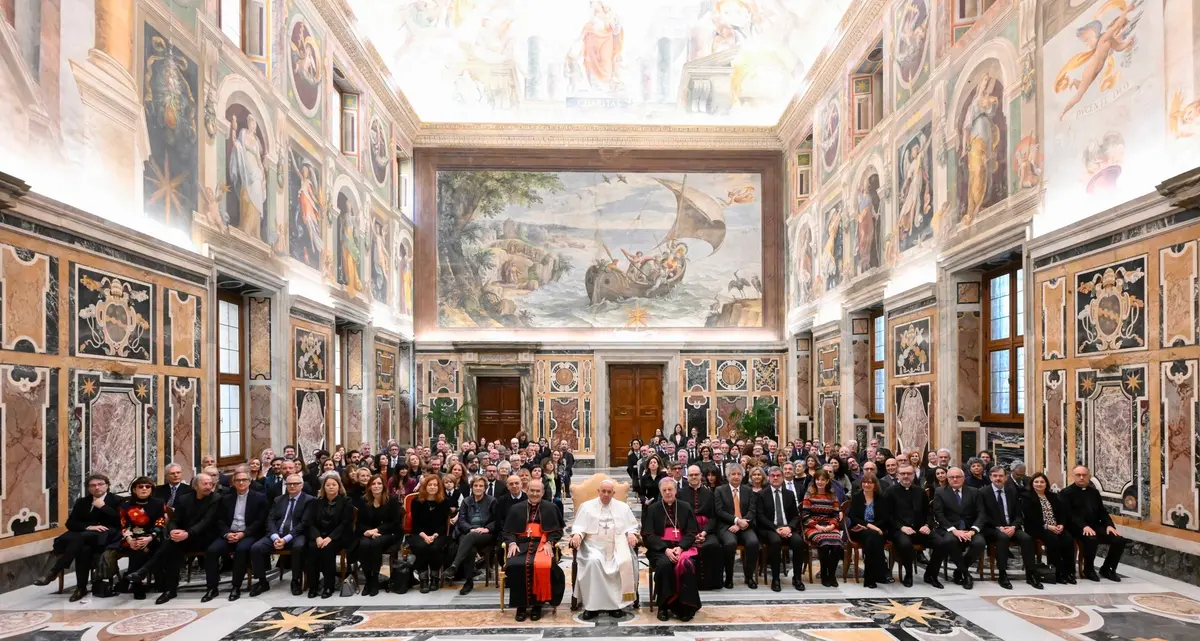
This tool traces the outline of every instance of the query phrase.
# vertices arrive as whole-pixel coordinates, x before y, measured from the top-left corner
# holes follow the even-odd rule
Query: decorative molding
[[[922,284],[900,293],[884,299],[884,308],[889,318],[930,305],[936,304],[936,283],[930,283]]]
[[[470,147],[576,148],[687,149],[781,150],[785,147],[777,134],[776,127],[658,125],[535,124],[476,123],[421,123],[414,147]]]
[[[5,211],[13,208],[17,202],[29,193],[30,187],[28,184],[16,177],[0,171],[0,211]]]
[[[1157,192],[1168,199],[1174,205],[1181,208],[1195,208],[1200,207],[1200,166],[1189,171],[1166,180],[1156,186]]]
[[[1185,219],[1195,219],[1198,212],[1194,210],[1180,212],[1163,195],[1151,193],[1076,222],[1031,240],[1027,247],[1036,271],[1067,258],[1075,258],[1144,236],[1146,232],[1131,232],[1130,230],[1161,218],[1176,217],[1171,214],[1179,214]],[[1091,250],[1093,244],[1100,245]]]

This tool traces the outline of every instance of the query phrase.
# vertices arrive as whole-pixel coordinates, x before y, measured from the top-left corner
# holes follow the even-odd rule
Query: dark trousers
[[[1090,537],[1080,534],[1076,535],[1076,540],[1080,542],[1083,552],[1085,572],[1094,571],[1094,563],[1098,546],[1106,543],[1109,547],[1102,569],[1115,570],[1121,558],[1127,540],[1120,535],[1115,536],[1108,534],[1101,529],[1096,529],[1095,536]]]
[[[800,532],[794,530],[788,540],[781,537],[776,530],[763,530],[758,533],[759,539],[766,543],[768,554],[768,562],[773,580],[779,580],[782,562],[782,551],[785,545],[790,549],[792,555],[793,575],[793,582],[800,581],[803,565],[808,556],[807,544]]]
[[[443,547],[444,537],[438,536],[432,544],[428,544],[417,534],[408,536],[408,545],[415,558],[413,567],[416,572],[423,572],[439,568],[443,560]]]
[[[159,569],[159,582],[163,591],[174,590],[178,588],[180,570],[183,564],[184,556],[190,553],[205,550],[209,544],[208,540],[197,537],[190,537],[181,542],[175,542],[170,539],[169,533],[158,550],[143,566],[143,572],[150,572]]]
[[[864,581],[885,581],[890,573],[884,550],[886,540],[883,535],[868,528],[860,531],[852,531],[850,535],[851,539],[862,547],[864,560]]]
[[[270,537],[266,536],[260,539],[252,545],[250,553],[251,567],[255,580],[265,581],[265,574],[271,557],[276,551]],[[302,534],[294,537],[289,542],[285,544],[283,550],[289,551],[291,555],[292,581],[299,581],[304,567],[302,562],[304,554],[306,538]]]
[[[944,560],[944,549],[935,543],[932,532],[928,536],[916,531],[910,536],[897,529],[892,538],[894,551],[897,559],[906,572],[912,573],[915,557],[914,545],[920,545],[924,548],[930,550],[930,560],[926,570],[926,576],[936,576],[941,567]]]
[[[1021,529],[1016,529],[1011,537],[1006,535],[996,527],[986,527],[983,533],[986,541],[994,546],[997,566],[1000,576],[1003,577],[1007,575],[1007,563],[1010,553],[1010,543],[1015,542],[1020,546],[1022,558],[1027,574],[1031,575],[1035,572],[1034,539]]]
[[[77,588],[86,588],[90,573],[96,564],[96,558],[105,549],[111,533],[91,531],[73,532],[68,531],[54,539],[53,546],[53,553],[60,555],[52,569],[56,573],[64,571],[73,561],[75,565]]]
[[[958,572],[969,573],[972,565],[980,559],[986,547],[986,541],[983,535],[977,532],[968,542],[964,543],[958,540],[951,532],[939,529],[936,534],[936,544],[944,557],[949,559],[955,566]],[[936,567],[931,565],[936,572]]]
[[[217,589],[219,582],[221,560],[228,554],[232,554],[233,558],[232,579],[232,588],[240,588],[248,568],[251,549],[257,541],[248,537],[244,537],[235,543],[230,543],[223,537],[218,537],[211,542],[207,548],[204,555],[207,589],[212,590]]]
[[[1075,555],[1074,540],[1068,530],[1064,528],[1061,533],[1057,534],[1044,529],[1037,537],[1042,543],[1046,551],[1048,559],[1055,568],[1056,576],[1066,577],[1075,574]]]
[[[756,569],[761,546],[756,533],[751,529],[730,532],[728,527],[717,531],[718,539],[724,550],[726,561],[725,570],[727,579],[732,580],[735,562],[736,549],[739,544],[743,545],[743,565],[744,575],[747,581],[752,580]]]
[[[450,565],[462,571],[466,581],[470,582],[474,579],[476,554],[495,544],[495,537],[490,533],[480,533],[468,532],[459,539],[456,553]]]
[[[326,589],[333,589],[337,578],[337,561],[340,552],[344,547],[340,541],[332,540],[323,548],[317,548],[315,538],[306,542],[304,557],[306,562],[306,572],[309,590],[313,590],[320,586]],[[323,585],[317,581],[323,578]]]
[[[382,566],[382,560],[384,552],[393,546],[397,540],[395,536],[390,534],[381,534],[378,538],[373,538],[362,536],[358,537],[356,557],[361,566],[368,581],[378,576]]]

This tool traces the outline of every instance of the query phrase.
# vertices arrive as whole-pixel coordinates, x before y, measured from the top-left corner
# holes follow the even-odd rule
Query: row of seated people
[[[800,571],[814,546],[821,564],[821,585],[837,588],[836,569],[850,540],[863,549],[865,587],[894,582],[885,552],[889,543],[901,567],[901,583],[911,588],[918,545],[931,553],[924,575],[925,583],[942,590],[938,572],[947,559],[955,565],[954,582],[970,590],[973,584],[969,569],[981,559],[989,543],[994,550],[1001,588],[1012,589],[1006,570],[1011,545],[1019,546],[1028,583],[1039,590],[1043,587],[1035,566],[1035,542],[1042,545],[1053,567],[1056,583],[1074,583],[1076,542],[1083,556],[1084,576],[1091,580],[1121,580],[1116,570],[1125,545],[1090,478],[1088,468],[1079,465],[1073,472],[1073,483],[1060,492],[1053,492],[1044,473],[1032,476],[1028,491],[1022,485],[1009,483],[1006,471],[997,465],[990,470],[990,484],[980,489],[967,486],[963,469],[949,468],[946,485],[927,489],[915,483],[911,464],[897,466],[895,483],[868,470],[845,502],[836,497],[828,471],[817,469],[802,496],[790,490],[779,467],[769,468],[767,485],[757,491],[744,484],[741,466],[730,467],[728,482],[713,490],[706,486],[700,466],[690,466],[678,498],[692,507],[701,528],[695,542],[700,547],[701,589],[732,588],[736,553],[740,545],[746,586],[757,589],[756,570],[761,548],[766,545],[773,590],[779,591],[782,550],[791,550],[794,589],[805,590]],[[1095,558],[1100,544],[1108,544],[1109,550],[1100,572],[1095,571]]]
[[[403,504],[386,490],[379,475],[366,480],[367,491],[359,497],[347,496],[338,473],[320,476],[316,493],[298,472],[286,476],[282,495],[271,497],[252,489],[248,469],[240,466],[230,477],[231,489],[222,492],[211,474],[198,473],[189,485],[182,482],[181,468],[171,464],[166,471],[167,483],[156,487],[147,476],[133,480],[128,498],[111,493],[109,478],[93,473],[86,480],[87,495],[75,501],[66,524],[67,531],[55,539],[50,566],[35,583],[46,586],[74,563],[78,582],[69,600],[76,601],[87,595],[90,577],[95,595],[103,597],[127,590],[137,599],[145,599],[147,579],[154,576],[161,593],[156,602],[162,605],[177,596],[180,569],[188,555],[203,554],[207,588],[200,601],[207,602],[218,596],[222,561],[232,559],[232,584],[228,599],[237,600],[248,571],[253,573],[252,597],[269,590],[266,572],[273,554],[288,553],[292,569],[291,592],[302,595],[304,571],[309,598],[332,596],[337,578],[336,565],[343,551],[351,567],[360,566],[365,576],[363,595],[376,596],[384,554],[397,552],[403,539],[415,559],[410,568],[419,575],[422,592],[438,588],[443,577],[466,576],[461,595],[472,591],[476,556],[494,545],[505,514],[512,505],[527,500],[518,476],[508,478],[506,492],[498,498],[485,493],[491,484],[483,475],[473,479],[470,494],[457,503],[449,499],[437,474],[425,474],[416,490]],[[117,560],[127,556],[128,568],[123,580],[117,585]]]

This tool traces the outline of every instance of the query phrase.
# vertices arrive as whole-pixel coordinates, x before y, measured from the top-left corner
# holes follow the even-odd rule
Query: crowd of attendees
[[[901,566],[901,583],[911,588],[916,560],[925,560],[924,582],[942,590],[939,571],[947,560],[954,566],[954,582],[970,590],[973,584],[970,570],[990,546],[996,556],[1000,587],[1011,589],[1006,566],[1012,544],[1019,548],[1026,571],[1026,582],[1036,589],[1043,588],[1034,542],[1040,542],[1050,562],[1045,579],[1060,583],[1076,583],[1076,544],[1083,558],[1084,578],[1120,581],[1116,569],[1125,546],[1084,466],[1074,468],[1070,485],[1057,492],[1044,473],[1029,475],[1023,462],[1000,467],[990,452],[982,451],[958,467],[947,449],[893,453],[873,439],[863,450],[853,440],[844,444],[797,440],[783,448],[771,438],[710,439],[677,425],[669,436],[659,430],[649,442],[631,441],[626,470],[644,506],[658,499],[662,480],[670,476],[681,489],[680,498],[691,504],[705,535],[698,544],[725,562],[708,564],[701,589],[732,588],[736,550],[740,545],[746,585],[755,589],[757,558],[766,545],[773,590],[779,591],[781,550],[790,548],[795,567],[793,588],[805,590],[799,571],[816,547],[823,586],[837,587],[836,570],[850,543],[863,549],[865,587],[895,582],[884,552],[889,541]],[[1099,572],[1094,564],[1099,544],[1110,546]]]
[[[374,597],[380,590],[383,556],[393,555],[392,584],[405,591],[414,572],[423,592],[438,589],[443,582],[463,578],[462,595],[472,591],[476,557],[501,540],[500,528],[511,505],[527,500],[524,490],[536,478],[562,517],[563,498],[568,496],[575,458],[568,442],[530,441],[523,432],[507,442],[465,441],[455,448],[441,435],[431,447],[415,446],[404,450],[393,440],[376,453],[368,442],[355,451],[339,446],[332,452],[317,450],[307,462],[291,444],[278,456],[271,450],[227,472],[219,470],[213,456],[204,456],[200,470],[188,481],[180,464],[167,464],[162,485],[145,476],[132,480],[127,496],[113,493],[109,477],[94,472],[85,479],[85,495],[74,502],[63,534],[55,539],[50,562],[35,584],[47,585],[74,564],[77,584],[69,599],[76,602],[90,592],[101,598],[125,592],[144,600],[152,578],[161,605],[177,596],[180,570],[189,557],[201,556],[207,584],[202,603],[218,596],[222,572],[232,572],[228,600],[238,600],[245,581],[252,597],[271,589],[265,575],[275,554],[292,569],[291,594],[332,597],[339,578],[338,563],[344,552],[350,576],[363,575],[362,594]],[[411,554],[411,565],[399,553],[402,544]],[[119,572],[118,559],[129,559],[125,573]]]

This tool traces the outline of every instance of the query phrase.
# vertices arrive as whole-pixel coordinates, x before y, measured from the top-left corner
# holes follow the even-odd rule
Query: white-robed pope
[[[620,617],[622,608],[636,601],[635,564],[633,549],[637,544],[640,527],[628,505],[620,501],[614,501],[615,483],[609,479],[600,484],[598,497],[582,504],[577,512],[571,532],[571,546],[577,550],[578,573],[573,588],[574,595],[581,603],[584,610],[583,619],[593,619],[602,611],[608,611],[611,616]]]

